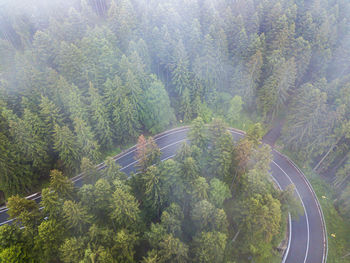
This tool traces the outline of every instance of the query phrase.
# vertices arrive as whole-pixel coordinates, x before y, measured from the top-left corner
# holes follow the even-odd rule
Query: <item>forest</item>
[[[183,143],[174,158],[160,162],[160,151],[152,138],[139,137],[137,147],[137,173],[130,175],[130,179],[120,169],[113,159],[106,159],[107,168],[98,171],[87,159],[83,161],[81,169],[85,172],[84,185],[80,188],[75,188],[72,182],[58,170],[51,170],[49,187],[42,189],[42,199],[39,205],[34,200],[28,200],[17,195],[9,198],[8,202],[9,214],[18,223],[0,227],[0,262],[47,262],[82,263],[137,262],[147,263],[154,262],[197,262],[210,263],[235,262],[277,262],[280,257],[278,248],[285,235],[288,212],[298,216],[301,206],[293,194],[293,186],[281,192],[272,182],[269,172],[269,167],[272,156],[268,145],[260,146],[258,134],[254,128],[247,137],[235,143],[226,126],[220,121],[215,121],[207,127],[201,118],[197,118],[192,125],[189,136],[191,144]]]
[[[25,196],[51,185],[53,174],[62,173],[69,178],[81,172],[86,163],[93,165],[101,162],[118,149],[125,149],[136,143],[140,135],[151,136],[168,128],[190,123],[198,117],[205,123],[211,123],[213,119],[222,119],[230,126],[247,130],[259,121],[265,132],[277,124],[283,126],[277,145],[297,163],[323,182],[334,192],[335,213],[349,222],[350,215],[350,2],[345,0],[71,0],[14,0],[0,2],[0,204],[10,203],[12,196]],[[90,211],[80,194],[82,190],[71,190],[74,197],[53,191],[80,211]],[[162,222],[160,212],[177,213],[179,202],[172,206],[160,209],[155,221]],[[173,233],[173,237],[185,242],[177,245],[185,249],[196,245],[187,242],[190,238]],[[86,233],[90,226],[87,221],[78,232],[86,244],[93,244],[80,234]],[[106,179],[103,183],[114,192],[123,188],[124,182],[119,188]],[[122,191],[132,200],[134,185]],[[150,256],[159,250],[148,242]],[[46,254],[64,260],[57,250]],[[219,233],[218,229],[204,227],[208,233]],[[124,235],[139,235],[140,230],[132,230]],[[113,226],[114,230],[128,228],[122,224]],[[211,200],[213,209],[224,209]],[[188,220],[192,220],[186,209],[182,213]],[[234,247],[235,252],[244,253],[244,248]],[[274,235],[267,244],[275,247]],[[91,181],[90,187],[95,189],[98,185]],[[57,211],[57,220],[65,214]],[[116,224],[116,219],[112,216],[109,223]],[[275,200],[259,196],[266,202]],[[16,235],[22,236],[17,230],[10,230]],[[137,251],[135,255],[144,255],[143,251]],[[208,177],[205,183],[212,187]],[[148,210],[139,209],[141,214]],[[45,216],[41,210],[38,216]],[[38,229],[35,223],[31,229]],[[218,234],[217,238],[226,239]]]

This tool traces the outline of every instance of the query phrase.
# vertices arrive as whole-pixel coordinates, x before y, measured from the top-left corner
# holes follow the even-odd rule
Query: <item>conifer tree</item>
[[[90,112],[92,126],[95,133],[97,137],[101,143],[105,148],[110,148],[112,145],[112,133],[108,116],[107,112],[100,95],[98,93],[97,89],[93,87],[92,83],[90,83],[89,94],[90,109],[91,113]]]
[[[144,106],[142,119],[146,129],[153,133],[160,132],[170,125],[175,119],[174,114],[170,105],[170,101],[167,93],[162,83],[158,80],[154,78],[153,82],[151,83],[149,87],[146,91],[144,97]]]
[[[138,113],[136,110],[127,98],[123,98],[122,103],[120,109],[119,107],[114,110],[114,121],[117,128],[121,133],[116,136],[122,137],[121,141],[125,142],[136,137],[139,133],[140,125]]]
[[[50,156],[48,153],[49,147],[48,136],[47,131],[45,125],[38,115],[32,112],[26,108],[23,114],[22,119],[15,117],[9,121],[10,131],[15,141],[19,151],[24,156],[26,160],[32,163],[33,167],[40,171],[47,169],[50,161]]]
[[[63,166],[69,171],[71,172],[76,170],[79,163],[80,157],[80,153],[75,135],[73,134],[67,126],[60,126],[56,124],[54,130],[54,144],[53,148],[59,154],[59,159],[63,162]]]
[[[74,195],[74,187],[72,182],[68,178],[63,175],[63,173],[58,170],[52,170],[50,173],[50,189],[54,190],[56,193],[65,198],[72,198]]]
[[[65,201],[63,207],[63,211],[64,217],[69,227],[73,230],[77,231],[78,235],[79,234],[83,233],[83,230],[86,230],[88,225],[91,221],[91,215],[89,215],[87,209],[79,203],[73,202],[75,201],[67,200],[69,201]]]
[[[174,50],[173,61],[171,65],[172,79],[172,84],[175,88],[177,95],[180,96],[182,95],[185,89],[189,89],[190,87],[190,75],[188,70],[189,66],[188,57],[184,46],[181,40],[180,40],[176,46]]]
[[[4,134],[0,133],[0,189],[4,192],[6,197],[23,192],[26,187],[30,187],[32,184],[33,177],[27,164],[21,162],[21,160],[18,155],[16,157],[16,149],[12,145],[9,140]]]
[[[77,137],[77,143],[83,155],[87,157],[91,160],[95,162],[99,160],[101,155],[100,151],[100,147],[96,140],[95,141],[94,135],[87,123],[86,124],[83,120],[76,118],[74,120],[74,130]]]

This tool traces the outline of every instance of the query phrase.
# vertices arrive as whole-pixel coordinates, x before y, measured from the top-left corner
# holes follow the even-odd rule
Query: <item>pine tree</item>
[[[90,83],[89,94],[89,98],[90,106],[91,114],[90,112],[92,126],[95,133],[97,137],[101,143],[105,148],[111,148],[113,140],[112,139],[112,133],[110,125],[110,121],[108,117],[108,113],[103,102],[101,97],[98,93],[97,89]]]
[[[146,172],[147,168],[151,166],[160,162],[160,157],[161,153],[153,138],[151,137],[147,140],[145,139],[143,135],[141,135],[138,140],[136,155],[135,159],[139,161],[138,162],[137,166],[141,172]]]
[[[135,200],[134,196],[119,187],[118,187],[112,195],[111,206],[112,211],[110,216],[114,221],[118,227],[123,228],[131,228],[135,227],[139,219],[139,215],[140,211],[138,202]]]
[[[23,192],[27,188],[31,186],[33,178],[28,165],[22,163],[21,160],[16,152],[16,150],[10,142],[8,138],[2,133],[0,133],[0,189],[5,192],[5,196],[9,196]]]
[[[185,123],[190,121],[192,118],[192,109],[190,95],[188,88],[183,91],[183,93],[180,100],[180,107],[179,111],[181,115],[183,120]]]
[[[309,42],[305,40],[302,37],[298,37],[293,43],[292,53],[295,59],[296,69],[296,80],[300,83],[302,80],[309,66],[311,57],[311,47]]]
[[[177,238],[170,234],[165,236],[162,240],[159,245],[159,257],[161,262],[177,262],[182,263],[187,262],[188,258],[189,249],[187,245],[180,240],[181,239]]]
[[[48,216],[52,219],[60,219],[61,217],[62,208],[63,204],[59,198],[58,193],[49,188],[43,188],[41,192],[42,199],[40,203],[40,204],[43,208],[44,216]]]
[[[63,223],[51,218],[46,221],[41,222],[41,223],[38,227],[38,233],[36,241],[36,245],[39,247],[40,255],[40,260],[50,261],[54,260],[58,258],[59,246],[64,239],[65,233],[66,231]]]
[[[272,74],[264,83],[263,87],[259,91],[259,95],[260,107],[262,110],[263,116],[269,115],[273,119],[283,108],[286,104],[289,98],[290,94],[292,94],[295,83],[296,75],[296,67],[295,63],[294,58],[287,61],[282,60],[275,68],[274,72]]]
[[[200,262],[207,263],[211,262],[214,263],[218,263],[223,261],[225,248],[226,246],[227,235],[223,233],[217,232],[202,232],[195,237],[193,243],[194,241],[194,251],[195,259]]]
[[[80,90],[79,90],[77,86],[68,84],[68,83],[65,79],[61,77],[58,81],[57,86],[60,99],[60,100],[66,113],[68,114],[72,122],[75,118],[79,118],[85,121],[89,121],[86,104],[84,103],[82,94]]]
[[[112,127],[113,125],[113,112],[114,110],[117,106],[117,104],[121,103],[121,97],[126,96],[125,92],[126,92],[124,87],[122,81],[119,76],[116,75],[113,79],[107,79],[103,86],[104,86],[104,91],[103,96],[104,104],[107,110],[109,118],[111,119]]]
[[[162,83],[154,77],[154,79],[146,91],[144,97],[144,105],[142,117],[142,121],[145,126],[147,130],[154,134],[160,132],[168,127],[171,123],[175,121],[174,114],[170,105],[169,97]]]
[[[34,200],[28,200],[17,195],[9,198],[7,203],[8,213],[10,217],[10,218],[16,220],[14,221],[23,225],[23,226],[27,228],[27,232],[28,234],[32,234],[39,222],[40,222],[41,216],[38,205],[37,204]]]
[[[110,7],[108,11],[108,22],[112,30],[118,38],[118,42],[123,49],[126,49],[128,43],[131,37],[132,31],[136,25],[136,18],[134,10],[132,3],[128,0],[124,0],[120,1],[112,1]]]
[[[190,132],[189,133],[189,138],[191,142],[191,145],[194,145],[198,147],[204,151],[207,150],[208,145],[209,141],[208,134],[207,136],[205,125],[204,127],[204,123],[201,117],[197,117],[192,123]]]
[[[74,130],[77,137],[77,143],[79,146],[79,148],[84,156],[95,162],[99,160],[101,156],[100,149],[100,147],[97,141],[95,140],[94,135],[87,123],[86,124],[83,120],[76,118],[74,120]]]
[[[50,164],[49,145],[48,138],[49,134],[47,132],[45,125],[38,115],[32,112],[26,108],[21,119],[17,117],[9,121],[10,131],[15,141],[19,151],[17,152],[21,152],[27,161],[31,162],[34,168],[40,171],[46,170]]]
[[[68,15],[65,21],[63,26],[64,32],[64,37],[67,42],[73,43],[81,39],[84,35],[87,27],[85,23],[84,19],[81,15],[81,13],[74,9],[76,8],[71,7],[68,11]]]
[[[89,215],[87,209],[79,203],[74,202],[74,201],[69,200],[64,202],[63,209],[63,213],[65,220],[67,223],[69,228],[73,230],[76,230],[78,234],[84,233],[82,232],[87,229],[87,227],[91,221],[91,215]]]
[[[150,207],[154,210],[157,217],[159,218],[160,216],[161,209],[164,203],[164,194],[162,191],[162,189],[159,175],[159,171],[156,166],[152,166],[148,167],[145,173],[142,177],[142,179],[144,187],[144,191],[147,203],[149,203]]]
[[[287,118],[287,122],[284,130],[282,139],[289,148],[295,151],[301,152],[304,158],[309,156],[313,153],[315,145],[322,143],[326,138],[325,134],[326,134],[329,128],[325,126],[326,102],[327,97],[326,94],[315,88],[310,84],[306,84],[302,86],[300,91],[291,103],[290,112]]]
[[[190,48],[190,52],[189,52],[191,59],[192,62],[194,58],[199,55],[200,46],[202,38],[201,25],[198,20],[197,18],[193,19],[191,26],[189,44]]]
[[[123,99],[120,109],[119,107],[114,110],[114,121],[118,129],[121,133],[120,133],[116,135],[120,138],[124,138],[120,140],[125,142],[131,139],[136,138],[139,133],[140,125],[139,118],[138,114],[136,110],[127,98]]]
[[[83,74],[83,67],[85,60],[81,50],[77,46],[73,44],[69,44],[65,42],[61,42],[59,55],[56,58],[55,63],[57,63],[59,72],[65,77],[69,84],[74,84],[81,87],[86,83]]]
[[[70,199],[74,197],[74,187],[72,181],[70,181],[67,177],[63,175],[63,173],[58,170],[52,170],[50,173],[50,188],[62,197],[68,199]]]
[[[190,82],[189,65],[187,53],[183,44],[181,40],[177,43],[177,44],[174,50],[174,54],[172,60],[173,62],[171,63],[172,83],[178,96],[182,95],[185,89],[190,89]]]
[[[126,180],[127,178],[126,174],[120,171],[120,165],[116,163],[116,162],[112,157],[108,157],[105,163],[107,167],[103,170],[103,172],[105,175],[105,177],[108,182],[112,182],[116,179],[122,180]]]
[[[138,78],[131,69],[127,69],[124,79],[124,83],[126,92],[127,92],[128,98],[130,102],[136,110],[141,110],[141,104],[142,102],[141,97],[142,91],[140,86],[141,84],[139,79]]]
[[[60,126],[56,124],[54,130],[54,144],[53,148],[59,154],[59,159],[63,162],[63,166],[70,172],[72,172],[76,170],[80,160],[80,152],[78,146],[77,140],[74,134],[70,130],[67,126]]]
[[[209,103],[212,103],[218,88],[217,86],[218,82],[219,74],[217,70],[218,69],[217,60],[215,53],[214,45],[212,37],[208,33],[203,40],[202,52],[200,56],[194,61],[193,70],[197,77],[202,81],[204,88],[204,93],[206,98]]]
[[[33,45],[36,58],[43,66],[48,65],[52,67],[56,66],[54,62],[59,50],[58,49],[58,42],[53,39],[51,35],[46,32],[38,31],[37,31],[33,37]]]

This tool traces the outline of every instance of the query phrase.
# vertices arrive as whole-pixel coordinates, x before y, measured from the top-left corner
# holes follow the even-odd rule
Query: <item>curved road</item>
[[[300,216],[298,220],[291,220],[289,225],[290,233],[289,243],[282,260],[282,263],[325,263],[327,256],[327,238],[325,234],[325,228],[322,211],[316,196],[311,186],[303,174],[295,164],[276,150],[272,150],[273,158],[271,165],[271,174],[274,180],[280,188],[285,189],[289,184],[294,184],[296,189],[295,194],[300,200],[304,209],[304,215]],[[161,159],[165,160],[173,157],[180,146],[187,138],[188,127],[182,127],[159,134],[154,137],[162,153]],[[121,166],[121,170],[128,174],[129,173],[135,171],[134,164],[138,161],[135,161],[134,156],[136,147],[135,146],[113,158]],[[13,222],[8,219],[7,209],[3,207],[0,211],[0,225]],[[244,132],[230,128],[229,130],[236,141],[244,136]],[[83,183],[83,175],[81,174],[72,179],[75,185],[79,188]],[[35,194],[26,198],[35,200],[40,202],[40,194]],[[97,166],[99,170],[105,167],[103,163]]]

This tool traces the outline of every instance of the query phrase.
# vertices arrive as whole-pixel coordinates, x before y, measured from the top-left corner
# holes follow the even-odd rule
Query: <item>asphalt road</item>
[[[322,213],[319,204],[310,184],[300,170],[286,157],[281,154],[277,151],[273,149],[273,161],[271,164],[271,174],[274,180],[280,188],[285,189],[289,184],[294,184],[296,190],[295,194],[300,200],[304,209],[304,214],[297,220],[290,220],[290,236],[289,243],[282,261],[282,263],[325,263],[327,254],[327,244]],[[173,157],[178,149],[185,140],[186,142],[188,127],[182,127],[159,134],[154,138],[162,153],[161,160],[165,160]],[[115,157],[116,162],[121,166],[121,170],[128,174],[135,171],[134,165],[137,161],[135,159],[135,146],[120,154]],[[12,222],[8,218],[7,209],[3,207],[0,211],[0,225]],[[233,129],[229,129],[236,141],[244,136],[243,132]],[[79,175],[73,178],[75,186],[80,187],[83,183],[83,176]],[[40,194],[29,197],[39,202],[40,200]],[[103,169],[104,165],[100,164],[98,169]]]

